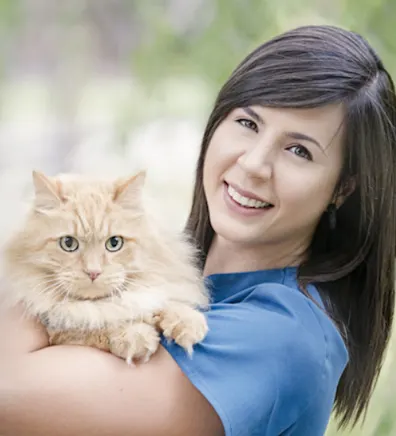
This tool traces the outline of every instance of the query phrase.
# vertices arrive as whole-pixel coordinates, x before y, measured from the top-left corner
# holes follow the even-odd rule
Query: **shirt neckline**
[[[211,291],[214,302],[219,302],[246,289],[265,283],[284,283],[290,279],[294,282],[296,281],[297,271],[297,267],[287,267],[283,268],[267,269],[249,271],[245,271],[225,273],[217,273],[211,274],[205,277],[207,285]]]

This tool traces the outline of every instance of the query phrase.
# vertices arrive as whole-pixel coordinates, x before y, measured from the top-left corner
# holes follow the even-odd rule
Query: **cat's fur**
[[[131,362],[134,358],[146,360],[157,350],[159,342],[158,330],[191,352],[194,344],[202,340],[208,331],[205,316],[199,309],[207,306],[209,300],[204,281],[195,263],[195,253],[192,245],[181,236],[161,229],[145,210],[143,199],[144,172],[127,179],[112,181],[90,179],[77,175],[65,175],[52,178],[33,171],[35,194],[34,203],[22,229],[11,237],[4,251],[4,273],[8,284],[3,291],[4,301],[12,305],[22,304],[28,314],[39,317],[47,328],[51,344],[77,344],[94,346],[111,352]],[[76,251],[68,252],[61,249],[60,238],[68,235],[76,238],[80,246]],[[105,245],[111,236],[121,236],[125,241],[118,252],[109,252]],[[101,274],[94,281],[87,275],[93,271]]]

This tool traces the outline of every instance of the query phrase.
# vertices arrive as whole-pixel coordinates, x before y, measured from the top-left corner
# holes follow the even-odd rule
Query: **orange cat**
[[[88,345],[109,351],[130,363],[134,360],[147,361],[159,345],[159,331],[191,353],[194,345],[205,337],[207,330],[206,318],[199,309],[208,306],[208,296],[201,274],[195,266],[193,248],[183,237],[161,230],[145,210],[142,197],[145,174],[141,173],[126,180],[109,181],[93,180],[78,175],[64,175],[52,179],[34,171],[35,201],[22,229],[12,236],[4,251],[4,273],[8,284],[3,291],[6,302],[11,305],[22,304],[26,309],[27,314],[39,317],[48,330],[51,344],[71,344]]]

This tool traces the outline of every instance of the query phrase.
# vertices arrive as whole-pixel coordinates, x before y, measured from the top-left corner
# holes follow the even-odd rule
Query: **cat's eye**
[[[113,252],[119,251],[123,246],[124,242],[123,238],[120,236],[111,236],[106,242],[105,246],[108,251]]]
[[[67,252],[72,252],[76,251],[79,247],[79,243],[77,239],[71,236],[67,235],[68,236],[61,237],[59,240],[59,244],[62,249]]]

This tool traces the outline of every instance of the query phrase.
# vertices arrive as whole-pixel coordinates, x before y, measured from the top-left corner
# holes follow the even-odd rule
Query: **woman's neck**
[[[224,273],[263,270],[266,269],[273,269],[299,265],[304,259],[306,255],[307,245],[300,243],[291,245],[289,240],[287,245],[276,244],[265,246],[246,246],[228,241],[218,236],[215,236],[208,253],[205,264],[204,271],[205,276],[213,274]]]

